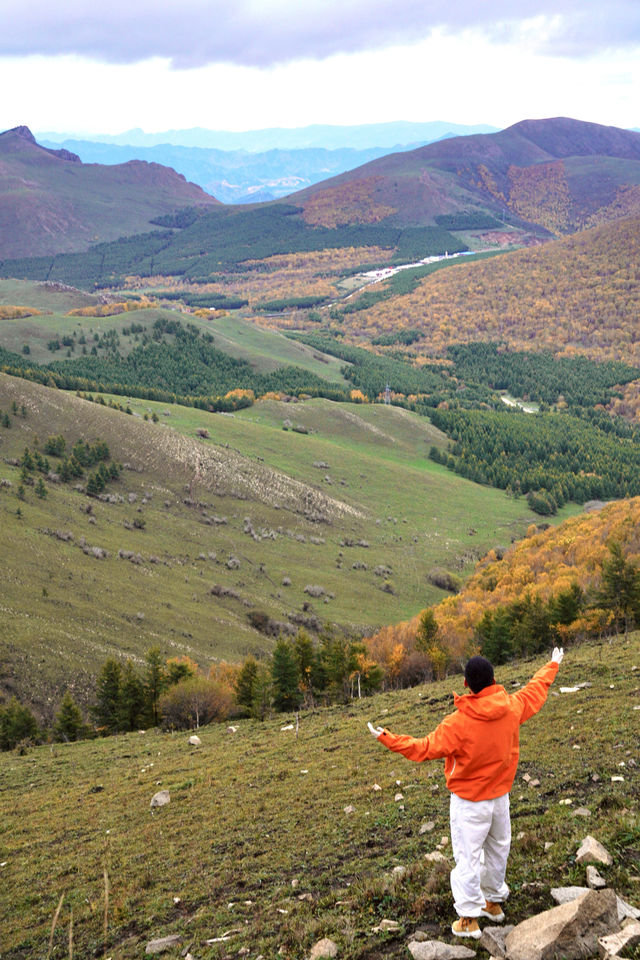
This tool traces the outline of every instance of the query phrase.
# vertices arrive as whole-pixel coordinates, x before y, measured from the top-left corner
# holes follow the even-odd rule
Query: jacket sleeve
[[[418,762],[445,757],[455,753],[460,741],[456,720],[457,714],[451,714],[431,733],[423,738],[415,738],[405,735],[396,735],[385,729],[379,738],[380,742],[391,750],[400,753],[409,759]]]
[[[511,697],[512,703],[517,704],[520,710],[520,723],[523,723],[539,711],[546,701],[549,687],[553,682],[557,674],[559,665],[550,660],[545,666],[538,670],[526,686]]]

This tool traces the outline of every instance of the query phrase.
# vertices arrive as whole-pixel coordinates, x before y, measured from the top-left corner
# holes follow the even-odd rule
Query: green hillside
[[[50,717],[66,684],[83,703],[90,697],[95,674],[108,654],[138,657],[157,644],[167,656],[188,654],[204,666],[219,658],[233,660],[273,647],[274,635],[256,632],[247,616],[259,609],[285,630],[305,624],[316,632],[326,621],[359,635],[366,628],[405,619],[445,594],[426,580],[434,566],[465,576],[489,547],[520,537],[533,517],[524,501],[456,477],[427,457],[432,445],[444,446],[445,438],[424,419],[399,408],[311,401],[294,404],[266,400],[232,416],[119,397],[112,400],[132,414],[6,375],[0,375],[0,410],[11,426],[0,428],[0,542],[5,564],[1,647],[3,688],[33,703],[44,718]],[[68,452],[76,440],[106,442],[113,460],[125,465],[120,479],[109,483],[100,500],[83,494],[88,475],[68,483],[45,482],[47,497],[41,500],[29,484],[19,500],[20,466],[25,447],[42,452],[47,437],[63,435]],[[325,597],[314,601],[304,591],[307,584],[323,586]],[[61,460],[50,456],[50,469],[60,470]]]
[[[390,693],[301,716],[297,734],[294,718],[235,722],[235,733],[218,724],[199,730],[202,747],[189,748],[186,734],[134,733],[101,740],[32,748],[23,755],[0,753],[0,868],[4,889],[12,893],[0,899],[0,937],[3,957],[24,960],[47,956],[54,915],[61,900],[50,956],[56,960],[69,956],[69,931],[72,918],[73,957],[135,960],[151,940],[173,934],[182,940],[164,956],[177,958],[187,951],[200,960],[216,960],[248,951],[249,956],[305,958],[318,939],[332,937],[345,960],[406,957],[406,942],[417,930],[450,943],[449,926],[454,917],[449,887],[450,841],[443,846],[444,863],[424,860],[448,835],[448,798],[440,761],[418,766],[382,748],[365,729],[368,719],[417,736],[427,733],[452,709],[451,690],[461,690],[460,677],[398,693]],[[513,836],[507,879],[511,888],[506,921],[513,924],[552,906],[551,887],[585,884],[585,868],[575,863],[575,853],[587,833],[597,837],[613,855],[613,866],[598,868],[610,887],[637,907],[640,838],[637,722],[640,637],[635,633],[627,638],[575,647],[568,651],[544,709],[522,728],[520,767],[511,796]],[[529,679],[542,659],[499,668],[496,679],[510,690]],[[150,815],[150,800],[158,790],[169,790],[171,803]],[[399,922],[396,932],[374,932],[383,918]],[[590,685],[571,694],[559,690],[586,682]],[[421,835],[422,823],[434,826]]]

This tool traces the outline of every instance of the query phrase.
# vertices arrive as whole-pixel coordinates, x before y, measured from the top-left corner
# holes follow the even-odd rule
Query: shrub
[[[160,696],[159,709],[162,716],[162,724],[164,729],[186,729],[195,728],[227,717],[233,705],[233,695],[218,683],[203,677],[192,677],[175,685]]]
[[[0,749],[5,750],[12,749],[21,742],[27,740],[36,740],[39,735],[38,726],[35,718],[29,708],[19,703],[16,698],[12,698],[6,705],[0,708]]]
[[[458,593],[461,588],[461,579],[455,574],[440,568],[434,568],[428,575],[427,579],[433,585],[452,593]]]

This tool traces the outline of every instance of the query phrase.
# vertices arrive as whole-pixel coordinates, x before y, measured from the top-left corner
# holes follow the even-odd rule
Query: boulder
[[[151,941],[146,945],[145,954],[150,955],[160,954],[176,947],[182,943],[182,939],[180,935],[171,935]]]
[[[337,946],[334,941],[328,938],[323,938],[312,947],[310,954],[310,960],[319,960],[319,958],[332,958],[337,956],[338,950]]]
[[[168,790],[163,790],[158,792],[152,797],[150,805],[151,809],[157,808],[165,805],[170,802],[170,794]]]
[[[505,942],[507,957],[511,960],[580,960],[594,956],[598,950],[598,938],[620,931],[615,893],[611,890],[597,891],[588,890],[582,896],[519,923],[508,935]]]
[[[556,902],[560,904],[564,904],[572,902],[581,897],[589,891],[590,887],[585,887],[571,886],[573,887],[551,888],[551,895]],[[616,900],[618,916],[620,922],[628,918],[632,920],[636,920],[640,919],[640,910],[625,902],[620,897],[616,896]]]
[[[464,960],[477,956],[474,951],[462,945],[451,945],[439,941],[431,940],[429,941],[411,941],[408,945],[408,949],[414,960]]]
[[[613,859],[604,846],[592,836],[587,835],[584,839],[576,854],[576,859],[578,863],[589,862],[598,862],[608,866],[612,865]]]
[[[600,956],[604,960],[608,960],[608,958],[617,956],[626,948],[630,949],[640,944],[640,923],[635,922],[625,927],[618,933],[599,938],[598,945]]]

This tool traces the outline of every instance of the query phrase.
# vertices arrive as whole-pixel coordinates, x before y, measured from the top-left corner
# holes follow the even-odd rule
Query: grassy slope
[[[446,845],[447,864],[430,864],[424,858],[448,832],[448,800],[440,761],[417,766],[375,744],[365,727],[372,718],[399,732],[423,735],[451,710],[451,689],[462,688],[458,677],[443,682],[301,716],[299,735],[281,730],[287,717],[265,722],[240,721],[234,735],[218,725],[200,730],[201,749],[188,748],[186,734],[137,733],[98,741],[31,749],[26,756],[0,754],[0,868],[4,887],[12,893],[0,899],[2,956],[16,960],[45,956],[54,910],[64,894],[52,958],[66,958],[70,913],[73,909],[75,958],[103,955],[123,960],[140,957],[148,940],[175,932],[198,960],[227,957],[246,947],[252,956],[303,958],[320,937],[334,937],[345,960],[404,957],[406,937],[418,928],[445,940],[453,914],[449,889],[450,846]],[[602,841],[614,856],[614,865],[600,871],[624,899],[639,904],[640,821],[636,707],[640,706],[640,637],[571,648],[543,711],[522,728],[520,772],[512,793],[513,844],[509,864],[508,922],[516,922],[552,906],[550,887],[585,883],[585,868],[575,864],[575,852],[587,832]],[[501,667],[497,679],[509,689],[527,680],[542,660]],[[150,817],[149,801],[158,789],[170,790],[171,804]],[[371,932],[383,917],[401,922],[397,935]],[[110,884],[107,940],[103,943],[104,869]],[[559,689],[587,680],[592,686],[570,695]],[[418,835],[423,821],[435,821],[433,832]],[[588,820],[573,814],[582,805],[592,811]],[[541,786],[529,787],[521,778],[527,772]],[[391,878],[394,866],[406,866],[405,876]],[[226,943],[205,944],[229,931]]]
[[[0,282],[0,304],[27,306],[43,311],[43,315],[13,320],[0,320],[0,346],[19,354],[26,343],[30,349],[30,358],[39,364],[66,357],[66,348],[52,355],[46,345],[52,338],[84,332],[90,350],[95,333],[101,335],[111,330],[116,331],[121,339],[120,350],[124,356],[137,344],[132,337],[123,337],[122,330],[134,324],[141,324],[150,330],[155,320],[161,317],[176,317],[175,312],[168,309],[132,311],[110,317],[67,317],[67,311],[97,303],[97,297],[72,289],[56,289],[44,284],[3,278]],[[340,371],[342,362],[274,332],[260,328],[237,316],[215,316],[205,319],[189,314],[181,314],[180,319],[212,334],[217,348],[234,357],[248,361],[258,372],[269,372],[283,365],[294,365],[336,383],[346,383]],[[79,356],[81,347],[77,346],[73,356]]]
[[[301,612],[307,584],[321,584],[333,598],[311,604],[318,617],[358,630],[407,618],[444,594],[426,582],[434,565],[468,573],[487,548],[522,535],[532,517],[524,502],[456,477],[426,458],[430,444],[445,441],[426,421],[396,408],[342,406],[319,400],[297,405],[265,402],[233,417],[132,400],[135,412],[158,411],[158,425],[15,378],[1,376],[0,410],[25,405],[28,417],[12,417],[12,428],[0,430],[0,475],[14,486],[0,490],[0,548],[5,559],[1,652],[5,690],[16,690],[49,716],[67,682],[81,700],[88,696],[95,672],[110,652],[137,657],[156,644],[168,655],[188,653],[206,667],[214,658],[237,659],[274,643],[249,627],[246,612],[259,607],[281,622]],[[44,502],[29,487],[17,518],[19,470],[6,461],[22,455],[25,445],[61,432],[70,444],[78,437],[106,440],[114,457],[129,466],[110,489],[125,501],[113,504],[93,500],[93,523],[84,511],[88,498],[65,485],[52,485]],[[81,538],[110,552],[104,561],[86,555],[78,545]],[[276,539],[255,539],[243,531],[248,516],[256,532],[276,530]],[[390,567],[394,594],[383,591],[384,578],[373,573],[378,565]],[[119,549],[140,552],[145,562],[137,566],[117,557]],[[216,598],[208,592],[217,583],[235,590],[238,598]],[[307,435],[281,429],[286,417],[315,431]],[[75,542],[61,542],[50,532],[71,531]],[[322,513],[329,522],[311,522],[304,510]],[[125,528],[140,516],[147,522],[144,531]],[[369,547],[342,547],[343,539],[369,542]],[[209,429],[210,439],[201,441],[194,436],[197,428]],[[229,556],[240,558],[240,569],[227,569]],[[291,587],[280,586],[285,575],[292,579]]]

